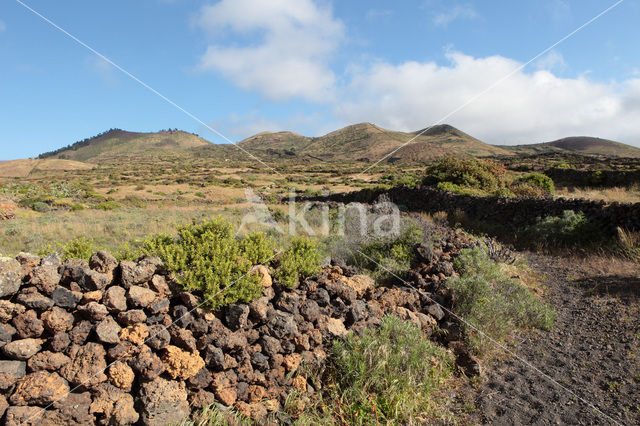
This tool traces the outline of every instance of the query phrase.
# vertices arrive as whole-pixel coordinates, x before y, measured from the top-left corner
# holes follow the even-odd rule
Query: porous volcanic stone
[[[105,424],[122,425],[126,425],[136,423],[139,419],[139,415],[134,406],[134,398],[129,394],[108,383],[103,383],[97,386],[95,395],[93,401],[90,406],[90,413],[104,416]]]
[[[45,329],[52,333],[64,332],[72,329],[74,320],[73,315],[65,310],[57,306],[55,306],[41,315],[42,320]]]
[[[126,291],[123,287],[117,286],[111,286],[105,291],[102,302],[108,309],[116,311],[125,311],[127,308]]]
[[[22,266],[18,261],[12,258],[0,257],[0,297],[10,296],[16,293],[19,289],[22,282]]]
[[[117,361],[110,366],[108,372],[108,376],[111,383],[115,386],[127,392],[130,392],[132,384],[136,376],[130,366],[123,362]]]
[[[77,305],[81,298],[79,294],[71,291],[63,287],[59,286],[55,288],[52,297],[55,305],[62,308],[70,309],[74,309]]]
[[[175,379],[185,380],[197,374],[199,370],[205,366],[205,362],[204,361],[197,352],[191,353],[183,350],[175,346],[169,345],[163,349],[162,361],[164,362],[168,374]]]
[[[187,399],[187,392],[184,382],[169,381],[161,378],[158,378],[151,382],[143,384],[140,391],[140,398],[142,409],[142,421],[144,425],[155,426],[162,426],[173,423],[178,424],[190,413],[190,409]]]
[[[148,306],[156,300],[157,294],[153,290],[135,285],[133,285],[129,288],[127,298],[132,307],[144,308]]]
[[[38,314],[33,310],[29,310],[13,318],[12,323],[16,330],[17,337],[22,339],[29,338],[36,338],[41,336],[44,330],[42,321],[38,318]]]
[[[58,271],[58,265],[43,265],[35,268],[31,271],[29,282],[45,295],[51,296],[58,285],[61,277]]]
[[[120,326],[111,316],[108,316],[103,320],[95,327],[95,331],[98,338],[102,343],[112,344],[116,344],[120,342],[119,334],[122,328]]]
[[[70,362],[70,358],[65,355],[61,353],[48,351],[44,351],[36,354],[28,360],[27,364],[30,370],[33,371],[43,370],[56,371],[60,369],[63,366]]]
[[[10,358],[20,360],[26,360],[37,353],[41,348],[42,340],[40,339],[26,338],[28,339],[15,340],[11,342],[6,344],[2,349],[5,355],[6,355]]]
[[[56,373],[44,371],[39,371],[29,374],[19,380],[15,389],[9,400],[14,405],[38,405],[45,406],[65,396],[69,392],[69,387],[66,381]]]
[[[105,351],[101,344],[90,342],[83,346],[74,345],[70,348],[69,353],[71,361],[64,366],[60,371],[61,376],[68,380],[73,385],[82,385],[88,388],[94,387],[96,385],[107,380],[107,376],[103,373],[107,366],[105,358]]]
[[[98,272],[107,274],[111,274],[118,266],[118,262],[116,258],[106,251],[98,251],[91,256],[89,263],[90,268]]]
[[[225,318],[226,324],[228,328],[234,331],[247,327],[247,321],[250,309],[248,305],[244,304],[232,304],[227,307]]]

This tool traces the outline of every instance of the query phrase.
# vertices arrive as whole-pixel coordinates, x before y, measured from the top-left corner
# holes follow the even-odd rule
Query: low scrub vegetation
[[[492,343],[486,336],[501,342],[513,329],[534,327],[544,329],[551,329],[555,318],[555,312],[529,289],[519,282],[506,276],[501,270],[498,264],[494,263],[481,247],[461,251],[455,262],[455,267],[461,276],[448,279],[446,285],[453,295],[455,312],[476,328],[465,326],[466,341],[476,353],[481,355],[487,352]]]
[[[328,359],[325,383],[333,383],[326,393],[327,403],[319,413],[313,413],[303,423],[332,423],[341,418],[344,424],[410,424],[423,423],[443,415],[438,409],[438,398],[434,396],[453,375],[454,362],[450,353],[424,337],[419,327],[409,322],[405,322],[394,316],[385,316],[379,328],[365,330],[362,336],[348,335],[346,339],[335,341]]]
[[[249,234],[245,236],[236,236],[234,226],[222,218],[178,226],[176,237],[165,234],[160,234],[144,240],[137,249],[129,249],[121,256],[133,258],[143,255],[158,255],[165,263],[165,267],[176,275],[178,281],[185,289],[202,291],[209,308],[214,309],[236,302],[251,302],[260,296],[262,289],[257,275],[251,273],[251,268],[258,264],[274,265],[276,278],[286,287],[291,288],[295,286],[300,278],[315,274],[318,270],[321,257],[317,244],[306,238],[295,238],[275,263],[278,252],[275,242],[262,233]]]
[[[514,180],[508,177],[506,168],[498,163],[488,160],[452,158],[445,158],[428,167],[422,183],[444,191],[448,191],[464,195],[480,196],[525,197],[547,197],[554,193],[555,189],[552,180],[544,174],[535,172],[520,177]]]
[[[548,216],[543,218],[539,218],[535,224],[529,226],[520,232],[519,239],[527,241],[528,245],[538,248],[570,248],[577,247],[586,248],[602,242],[606,239],[601,230],[596,226],[586,217],[584,213],[571,210],[565,210],[561,216]]]

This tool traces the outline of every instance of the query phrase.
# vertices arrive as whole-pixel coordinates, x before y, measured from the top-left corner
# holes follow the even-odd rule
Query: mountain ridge
[[[111,129],[107,131],[51,152],[40,154],[39,159],[55,158],[93,163],[124,157],[148,157],[156,155],[186,154],[242,160],[246,151],[263,159],[276,161],[282,159],[305,161],[380,161],[417,163],[430,161],[447,156],[498,157],[553,152],[640,158],[640,148],[605,139],[583,136],[562,138],[555,141],[528,145],[504,146],[488,144],[450,125],[442,124],[411,132],[392,131],[367,122],[347,126],[317,137],[305,136],[291,131],[261,132],[237,142],[238,151],[230,144],[214,144],[195,134],[173,129],[156,132],[131,132],[119,129]]]

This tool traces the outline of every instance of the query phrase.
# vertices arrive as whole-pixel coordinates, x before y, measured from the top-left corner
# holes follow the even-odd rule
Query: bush
[[[108,211],[116,210],[122,206],[118,203],[113,201],[104,201],[93,206],[93,209]]]
[[[550,306],[544,303],[533,293],[518,281],[506,277],[497,266],[480,247],[462,250],[454,263],[460,276],[446,280],[446,287],[452,292],[454,299],[454,309],[456,314],[495,340],[502,341],[512,329],[533,327],[547,329],[552,327],[555,317],[555,313]],[[473,328],[465,326],[466,341],[475,353],[482,354],[490,347],[490,340]]]
[[[354,250],[350,257],[349,262],[361,269],[369,271],[373,278],[381,281],[398,279],[393,275],[403,277],[409,269],[414,256],[413,248],[416,244],[424,242],[425,238],[424,231],[416,225],[411,223],[397,235],[388,237],[376,238],[366,241],[356,250]]]
[[[461,189],[466,188],[480,191],[484,194],[492,194],[505,186],[503,180],[506,170],[502,165],[489,160],[467,159],[449,157],[440,160],[427,168],[423,184],[434,186],[445,182],[456,186],[449,186],[452,188]]]
[[[31,206],[33,210],[37,212],[44,213],[51,212],[52,208],[49,204],[42,202],[37,201],[39,202],[34,202]]]
[[[517,182],[521,182],[530,184],[535,186],[545,191],[550,194],[555,194],[555,188],[553,180],[549,177],[544,174],[538,172],[534,172],[526,175],[517,179]]]
[[[535,185],[529,183],[516,181],[517,182],[512,182],[509,186],[510,191],[517,197],[535,197],[540,198],[549,197],[549,193],[543,189]]]
[[[264,260],[268,244],[263,238],[253,236],[244,240],[234,236],[233,226],[221,218],[210,221],[179,226],[176,239],[163,233],[143,242],[141,252],[145,254],[155,254],[162,258],[168,270],[176,274],[179,283],[187,290],[199,290],[203,292],[207,306],[214,309],[236,302],[251,302],[260,296],[262,289],[257,275],[248,273],[256,260]]]
[[[70,259],[83,259],[88,261],[94,251],[94,245],[93,241],[84,237],[78,237],[63,244],[58,242],[55,243],[57,247],[61,250],[61,257],[63,261]]]
[[[301,278],[312,276],[318,272],[322,256],[316,241],[305,237],[298,237],[293,239],[290,245],[282,255],[278,262],[278,268],[275,273],[275,277],[278,279],[279,283],[288,288],[294,288]]]
[[[565,210],[561,216],[550,216],[543,218],[539,218],[535,224],[524,229],[520,235],[521,239],[527,241],[533,246],[537,245],[544,247],[566,247],[583,246],[603,241],[605,238],[600,229],[590,222],[583,212],[576,212],[572,210]]]
[[[378,329],[365,329],[361,338],[350,333],[344,341],[335,341],[331,349],[327,368],[330,382],[335,385],[330,395],[332,402],[340,401],[340,404],[331,404],[331,409],[337,411],[335,417],[342,419],[347,424],[412,424],[424,422],[425,416],[436,416],[436,400],[433,396],[453,374],[454,364],[450,353],[425,338],[419,328],[410,322],[404,322],[393,316],[386,316]]]

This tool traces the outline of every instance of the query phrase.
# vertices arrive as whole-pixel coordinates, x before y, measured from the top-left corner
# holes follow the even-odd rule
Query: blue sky
[[[415,1],[237,0],[207,1],[185,0],[113,0],[108,2],[24,0],[31,7],[100,52],[235,142],[260,131],[290,130],[309,135],[319,135],[348,124],[365,121],[396,130],[416,130],[443,120],[489,143],[508,144],[539,142],[576,134],[605,137],[640,146],[640,27],[640,0],[627,0],[521,70],[520,66],[610,6],[614,1],[579,0],[493,1],[419,0]],[[23,158],[63,146],[113,127],[136,131],[153,131],[172,127],[195,132],[216,143],[226,142],[59,31],[13,0],[0,2],[0,159]],[[502,83],[477,96],[503,78]]]

